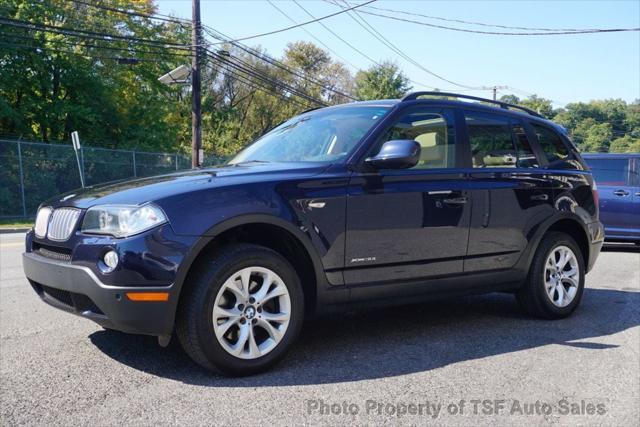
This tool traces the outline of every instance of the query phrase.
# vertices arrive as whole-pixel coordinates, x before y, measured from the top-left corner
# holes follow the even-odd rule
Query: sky
[[[498,94],[511,93],[521,97],[533,94],[551,99],[557,108],[571,102],[616,98],[621,98],[629,102],[640,99],[640,32],[542,36],[503,36],[465,33],[394,21],[380,17],[361,14],[364,19],[406,54],[424,67],[449,80],[468,86],[508,86],[513,89],[501,90]],[[379,0],[370,5],[438,17],[510,26],[555,28],[640,28],[640,0],[578,1],[483,1]],[[265,0],[201,0],[202,22],[235,39],[291,26],[291,22]],[[376,61],[391,60],[396,62],[413,82],[413,90],[428,90],[432,87],[456,92],[464,89],[438,79],[403,59],[359,26],[345,13],[322,21],[341,37]],[[347,66],[354,73],[359,69],[366,69],[373,64],[315,22],[304,27],[354,66]],[[271,56],[280,57],[288,43],[300,40],[318,43],[302,29],[297,29],[249,40],[245,44],[264,47]],[[191,19],[191,0],[156,0],[160,13]],[[317,18],[340,10],[336,6],[320,0],[301,0],[301,4]],[[291,0],[276,0],[276,5],[299,23],[310,20],[309,16]],[[404,15],[395,15],[439,25],[493,31],[500,29],[454,23]],[[491,97],[491,91],[463,91],[476,96]]]

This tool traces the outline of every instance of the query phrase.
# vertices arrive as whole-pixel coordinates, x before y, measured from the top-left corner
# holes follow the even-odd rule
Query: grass
[[[0,219],[0,229],[7,228],[28,228],[33,226],[33,220],[27,219]]]

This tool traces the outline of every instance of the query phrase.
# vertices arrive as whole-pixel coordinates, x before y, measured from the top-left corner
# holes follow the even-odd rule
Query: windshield
[[[317,110],[295,117],[273,129],[236,155],[228,164],[235,164],[253,162],[323,162],[328,163],[338,161],[345,157],[372,126],[376,123],[389,111],[390,107],[372,106],[350,106]]]

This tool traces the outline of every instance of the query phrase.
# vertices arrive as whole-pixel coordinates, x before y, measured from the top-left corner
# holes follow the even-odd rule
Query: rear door
[[[512,268],[528,245],[528,238],[535,227],[553,214],[553,189],[545,170],[541,169],[539,158],[531,143],[534,137],[527,123],[520,118],[498,113],[468,110],[464,112],[472,163],[469,173],[472,204],[472,215],[467,258],[464,264],[465,273]]]
[[[634,200],[637,189],[632,185],[631,166],[632,159],[622,157],[592,157],[587,160],[599,190],[600,206],[600,221],[605,225],[605,233],[607,238],[623,237],[631,237],[639,226],[640,219]]]

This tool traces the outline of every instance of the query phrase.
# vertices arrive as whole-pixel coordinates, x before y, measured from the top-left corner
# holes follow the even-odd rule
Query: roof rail
[[[501,108],[506,109],[515,109],[520,110],[534,116],[543,118],[543,116],[537,112],[531,109],[517,105],[495,100],[478,97],[455,93],[431,91],[419,91],[417,92],[413,92],[406,95],[401,99],[401,102],[415,100],[422,96],[457,97],[455,98],[474,100],[497,105]]]

